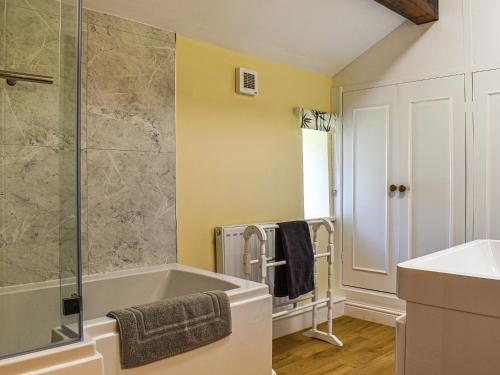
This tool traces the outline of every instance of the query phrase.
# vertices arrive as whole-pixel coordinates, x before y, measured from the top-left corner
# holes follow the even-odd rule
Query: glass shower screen
[[[0,152],[1,156],[0,175],[0,358],[80,340],[81,324],[79,301],[81,282],[79,262],[79,87],[79,39],[80,5],[78,0],[0,0]]]

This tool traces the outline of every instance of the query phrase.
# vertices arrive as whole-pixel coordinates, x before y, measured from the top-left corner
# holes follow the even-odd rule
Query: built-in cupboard
[[[342,211],[342,284],[349,286],[391,293],[396,292],[396,266],[399,262],[450,247],[465,242],[466,224],[466,105],[464,91],[465,83],[464,74],[448,77],[359,90],[343,92]],[[495,179],[500,189],[500,171],[484,173],[486,179]],[[494,115],[500,122],[500,95],[482,99],[486,101],[498,100],[499,105]],[[500,129],[496,135],[490,129],[490,134],[484,134],[482,142],[491,143],[491,136],[496,136],[500,142]],[[500,152],[491,146],[488,152],[500,162]],[[500,73],[497,73],[497,87],[500,91]],[[489,215],[497,215],[500,223],[500,209]],[[484,79],[484,85],[492,82],[488,79]]]
[[[473,92],[474,146],[474,214],[473,231],[475,239],[500,239],[500,117],[500,69],[473,73],[473,79],[474,87]]]

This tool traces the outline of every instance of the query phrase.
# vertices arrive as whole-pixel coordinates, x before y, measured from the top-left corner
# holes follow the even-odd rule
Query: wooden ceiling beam
[[[439,19],[439,0],[374,0],[386,7],[406,18],[418,25],[436,21]]]

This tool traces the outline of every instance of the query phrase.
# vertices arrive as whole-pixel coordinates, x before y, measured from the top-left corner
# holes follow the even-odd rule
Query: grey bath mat
[[[219,291],[213,291],[177,297],[135,307],[111,311],[106,315],[117,320],[120,332],[121,364],[123,369],[133,368],[179,354],[210,344],[231,334],[231,314],[229,300],[225,292]]]

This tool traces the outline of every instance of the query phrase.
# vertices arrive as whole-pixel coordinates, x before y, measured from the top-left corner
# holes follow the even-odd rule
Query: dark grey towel
[[[121,365],[123,369],[133,368],[189,351],[214,342],[230,335],[232,330],[230,304],[226,293],[219,291],[213,291],[177,297],[139,306],[122,309],[109,312],[107,316],[117,320],[119,327],[120,335]]]
[[[275,256],[276,260],[286,260],[286,266],[275,267],[274,294],[277,297],[283,297],[287,296],[291,299],[297,298],[301,295],[311,292],[314,288],[314,256],[310,234],[309,225],[304,221],[294,221],[292,222],[278,223],[279,229],[276,230],[275,237]]]

